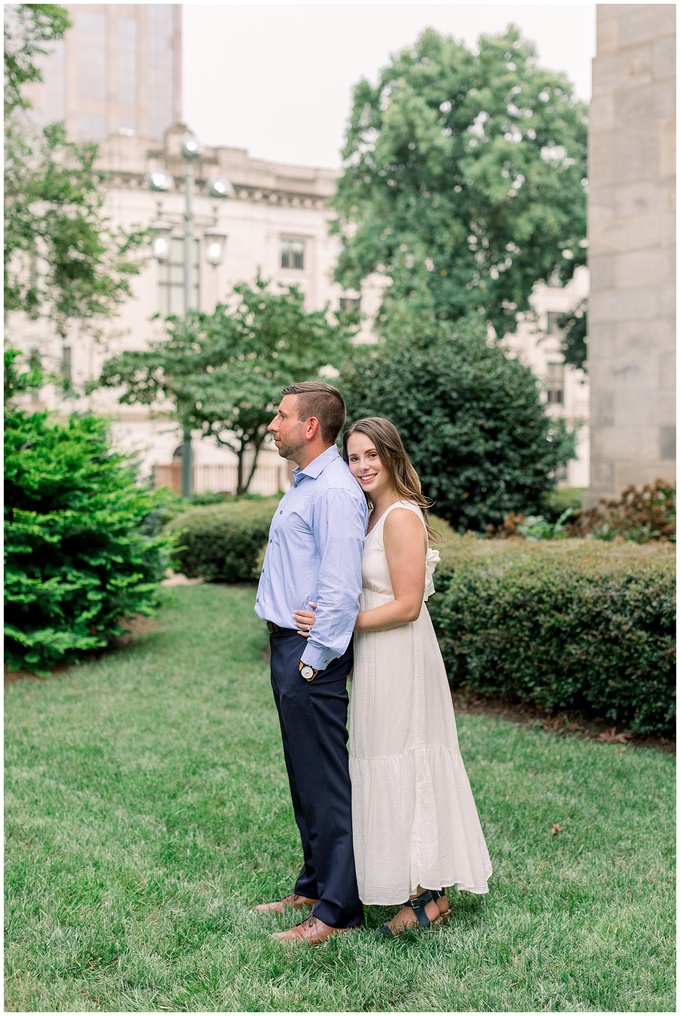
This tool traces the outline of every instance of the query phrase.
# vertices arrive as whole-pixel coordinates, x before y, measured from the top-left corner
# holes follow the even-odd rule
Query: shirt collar
[[[293,470],[293,474],[296,480],[302,475],[316,479],[330,463],[339,457],[339,452],[335,444],[328,448],[314,459],[302,470],[298,465]]]

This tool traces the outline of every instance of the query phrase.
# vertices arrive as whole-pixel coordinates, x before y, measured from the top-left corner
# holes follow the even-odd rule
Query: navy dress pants
[[[352,840],[351,797],[347,743],[348,696],[345,682],[352,665],[352,645],[311,682],[304,681],[298,669],[305,643],[297,631],[270,633],[271,657],[271,683],[280,721],[284,753],[295,817],[302,843],[304,862],[295,885],[295,893],[318,900],[312,911],[318,919],[333,927],[354,927],[362,921],[363,909],[358,896]]]

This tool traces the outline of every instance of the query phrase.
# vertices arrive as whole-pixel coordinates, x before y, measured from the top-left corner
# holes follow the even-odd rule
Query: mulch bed
[[[612,725],[611,721],[588,718],[579,713],[565,712],[550,716],[537,707],[500,698],[489,699],[468,691],[452,691],[452,699],[456,712],[489,716],[506,720],[525,727],[540,727],[548,733],[560,736],[577,736],[596,740],[602,743],[617,743],[630,747],[654,747],[675,756],[676,750],[676,739],[667,737],[634,735],[621,728]]]

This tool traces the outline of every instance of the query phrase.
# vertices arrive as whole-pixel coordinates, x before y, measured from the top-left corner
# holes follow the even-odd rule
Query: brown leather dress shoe
[[[346,932],[353,929],[345,928],[338,928],[327,925],[311,914],[310,916],[292,928],[285,931],[276,933],[270,936],[281,941],[304,941],[310,944],[317,944],[327,941],[332,935]]]
[[[292,893],[278,901],[258,905],[253,909],[260,913],[268,913],[272,912],[283,913],[286,907],[292,907],[297,909],[301,909],[314,906],[317,900],[304,897],[296,893]]]

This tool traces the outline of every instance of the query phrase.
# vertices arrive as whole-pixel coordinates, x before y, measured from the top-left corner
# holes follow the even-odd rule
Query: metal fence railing
[[[228,492],[235,493],[237,488],[237,463],[193,465],[193,489],[194,493],[217,492]],[[290,488],[290,472],[287,463],[283,461],[279,463],[265,463],[258,466],[248,492],[266,495]],[[177,493],[181,494],[181,461],[176,461],[171,464],[153,465],[152,475],[154,487],[168,487]]]

